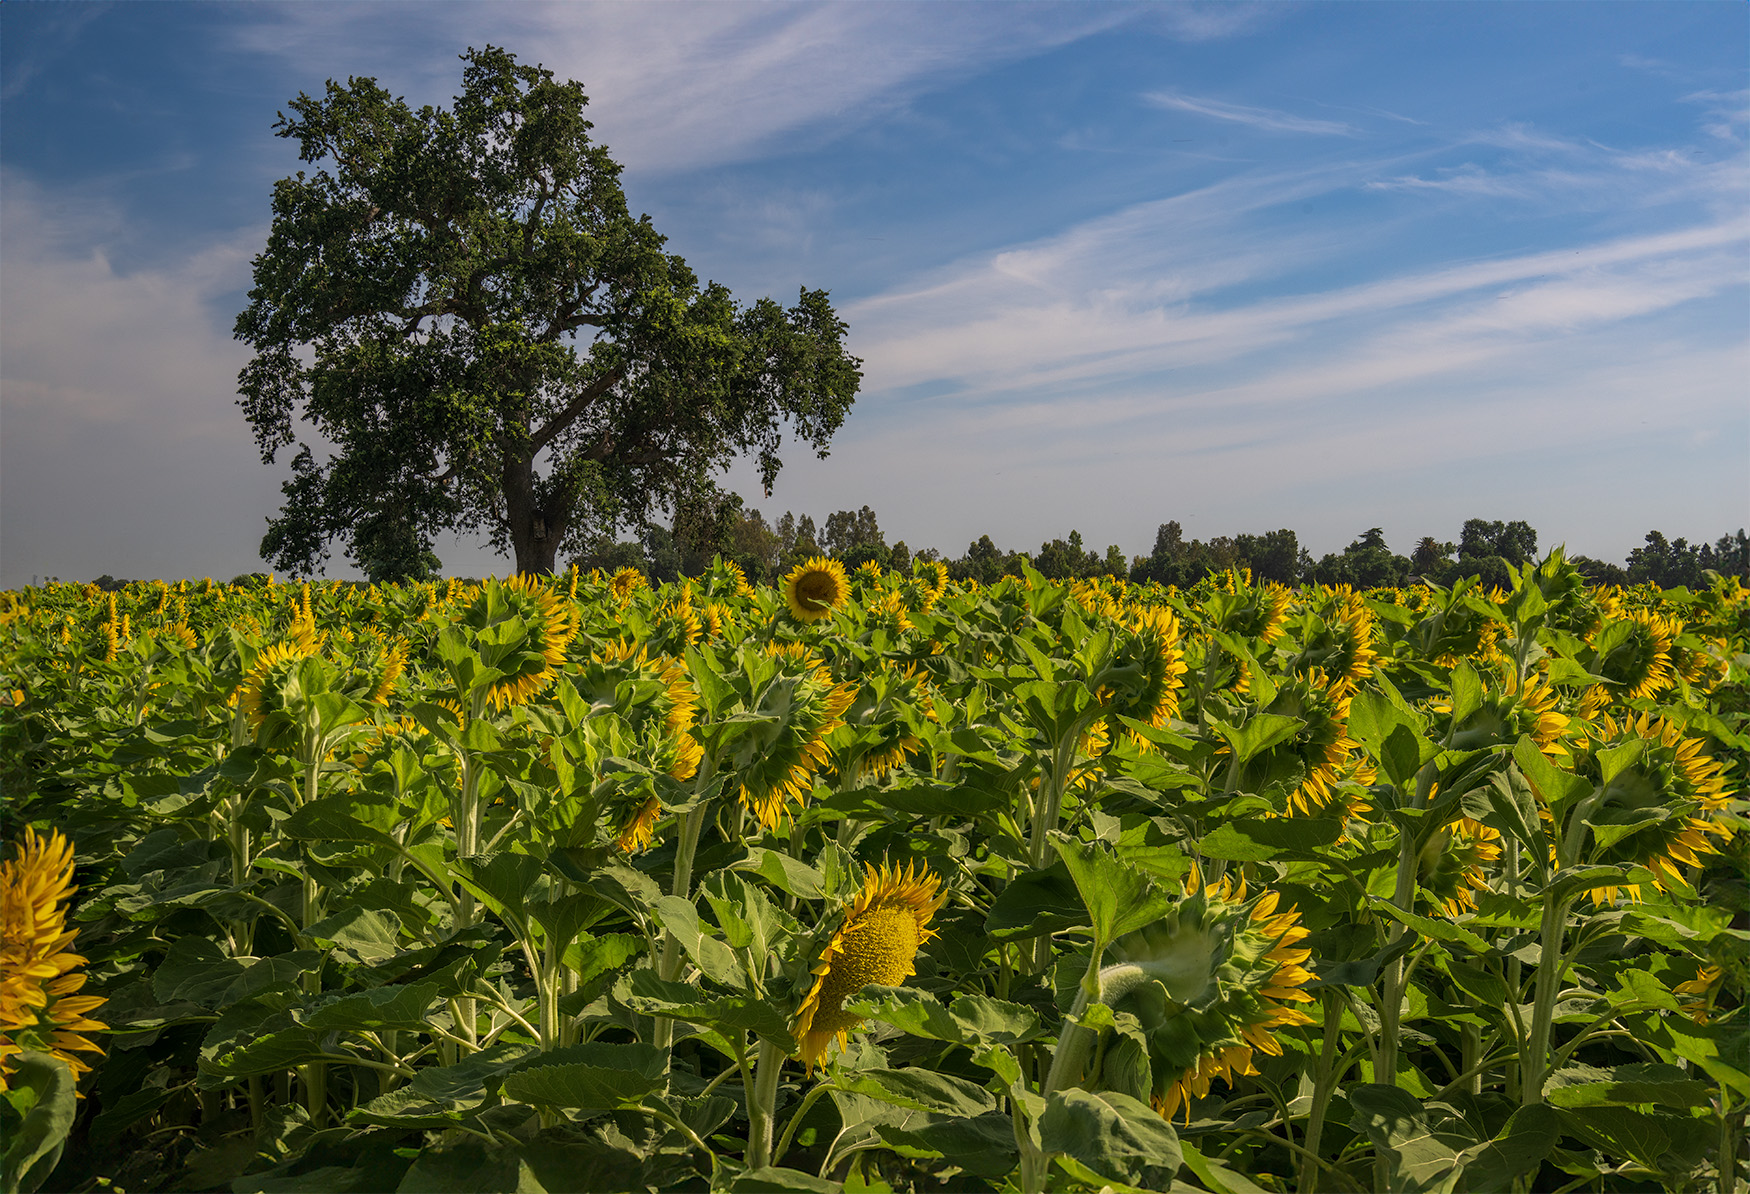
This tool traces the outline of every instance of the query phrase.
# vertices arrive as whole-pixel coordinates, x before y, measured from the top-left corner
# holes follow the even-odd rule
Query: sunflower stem
[[[747,1158],[749,1169],[771,1165],[777,1088],[784,1060],[783,1050],[762,1038],[754,1070],[754,1085],[749,1106],[750,1119]]]
[[[1522,1106],[1542,1104],[1543,1088],[1548,1067],[1553,1017],[1565,961],[1562,955],[1565,924],[1572,897],[1553,898],[1545,894],[1541,930],[1541,946],[1528,1048],[1524,1055],[1521,1077],[1520,1102]]]
[[[1335,1071],[1337,1056],[1340,1048],[1342,1008],[1340,992],[1327,988],[1322,994],[1324,1022],[1322,1043],[1314,1078],[1314,1084],[1303,1146],[1310,1157],[1317,1158],[1326,1116],[1337,1075]],[[1315,1189],[1317,1168],[1312,1161],[1302,1158],[1298,1189],[1308,1194]]]

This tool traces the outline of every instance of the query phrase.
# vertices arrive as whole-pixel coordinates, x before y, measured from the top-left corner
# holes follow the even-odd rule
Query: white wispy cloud
[[[1208,98],[1194,97],[1170,91],[1154,91],[1144,95],[1144,100],[1154,106],[1188,112],[1272,132],[1291,132],[1323,135],[1358,136],[1359,130],[1345,122],[1303,117],[1270,109],[1236,104]]]
[[[994,21],[982,6],[917,3],[786,5],[722,3],[613,4],[454,4],[424,8],[425,36],[460,45],[496,44],[584,84],[597,134],[627,169],[656,173],[702,167],[830,139],[894,111],[921,92],[1136,20],[1146,11],[1128,6],[1013,6]],[[458,66],[444,55],[420,55],[413,66],[383,30],[405,26],[405,9],[367,5],[284,5],[236,28],[236,43],[253,51],[286,56],[316,77],[371,74],[420,102],[445,103],[458,87]],[[1222,18],[1214,10],[1204,18],[1212,29]]]

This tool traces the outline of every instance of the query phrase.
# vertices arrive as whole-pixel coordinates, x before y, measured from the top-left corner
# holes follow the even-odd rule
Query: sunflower
[[[1243,638],[1260,640],[1266,644],[1274,643],[1284,632],[1293,596],[1292,591],[1271,580],[1261,587],[1252,587],[1250,569],[1228,570],[1212,578],[1215,591],[1204,605],[1204,614],[1211,627]]]
[[[867,863],[863,889],[843,908],[843,919],[812,970],[816,978],[789,1027],[799,1046],[798,1055],[809,1069],[822,1063],[829,1045],[836,1040],[841,1050],[848,1045],[848,1033],[862,1021],[860,1017],[844,1012],[843,1003],[869,985],[897,986],[915,973],[915,959],[920,946],[936,934],[927,925],[946,901],[946,894],[938,894],[940,879],[927,871],[920,875],[910,863],[903,872],[884,863],[879,870]]]
[[[1707,1025],[1712,1019],[1716,1002],[1723,984],[1724,972],[1720,965],[1704,964],[1699,967],[1695,978],[1671,987],[1672,994],[1679,996],[1680,1007],[1684,1014],[1698,1024]]]
[[[1206,1096],[1217,1077],[1231,1085],[1234,1076],[1258,1073],[1252,1062],[1257,1053],[1279,1057],[1283,1048],[1273,1035],[1276,1028],[1311,1023],[1311,1018],[1289,1004],[1312,1000],[1301,988],[1313,975],[1303,967],[1312,952],[1296,945],[1310,933],[1299,925],[1296,910],[1278,911],[1279,895],[1268,890],[1248,900],[1245,882],[1228,878],[1207,886],[1195,866],[1184,884],[1185,898],[1161,920],[1117,941],[1107,954],[1116,961],[1101,970],[1103,996],[1115,1010],[1136,1014],[1147,1044],[1152,1082],[1151,1101],[1168,1120],[1184,1110],[1188,1122],[1192,1100]]]
[[[662,805],[659,798],[653,795],[635,808],[618,835],[617,846],[624,853],[636,853],[646,848],[654,838],[655,827],[662,811]]]
[[[1294,782],[1286,800],[1288,815],[1318,816],[1339,809],[1346,816],[1358,815],[1366,806],[1353,799],[1338,785],[1361,746],[1346,732],[1351,698],[1337,695],[1322,669],[1314,667],[1281,682],[1274,700],[1262,711],[1297,718],[1304,723],[1294,736],[1252,757],[1243,767],[1243,782],[1252,785],[1246,790],[1261,790],[1273,782]]]
[[[888,590],[880,593],[868,607],[868,623],[887,629],[890,633],[901,634],[914,628],[905,603],[898,590]]]
[[[1587,665],[1588,672],[1606,677],[1611,696],[1631,700],[1654,696],[1676,684],[1676,674],[1672,666],[1672,652],[1675,641],[1683,629],[1682,621],[1645,610],[1633,610],[1623,618],[1607,622],[1596,638],[1592,658]]]
[[[1704,753],[1702,739],[1685,736],[1681,725],[1644,713],[1618,723],[1606,713],[1598,722],[1596,747],[1619,746],[1638,738],[1644,743],[1638,756],[1605,784],[1600,806],[1587,817],[1590,824],[1614,835],[1608,845],[1595,844],[1590,862],[1606,865],[1636,865],[1652,871],[1657,888],[1687,887],[1678,864],[1700,865],[1699,855],[1719,853],[1710,838],[1728,839],[1733,829],[1719,818],[1736,793],[1727,791],[1723,763]],[[1603,776],[1595,754],[1586,754],[1579,761],[1580,772],[1597,783]],[[1602,887],[1591,893],[1598,904],[1613,902],[1619,888]],[[1619,889],[1638,902],[1641,893],[1635,884]]]
[[[616,600],[623,605],[628,601],[635,590],[646,585],[646,581],[640,570],[626,565],[616,571],[609,582],[611,591]]]
[[[489,579],[462,613],[459,622],[477,634],[492,628],[500,636],[490,648],[481,646],[486,663],[503,674],[487,688],[487,699],[499,709],[526,701],[546,686],[564,665],[566,650],[577,631],[569,610],[564,608],[558,596],[539,578],[520,573],[503,582]],[[521,635],[503,635],[507,623],[520,622]]]
[[[12,1057],[26,1051],[48,1052],[66,1064],[76,1079],[91,1067],[75,1054],[103,1052],[100,1047],[82,1034],[108,1028],[88,1016],[106,1001],[102,997],[78,994],[87,976],[76,971],[86,960],[68,949],[78,932],[66,928],[66,904],[76,889],[71,884],[74,863],[71,844],[55,830],[44,838],[28,827],[22,847],[14,858],[0,864],[0,1090],[7,1089]]]
[[[1332,679],[1331,690],[1338,697],[1352,695],[1362,680],[1374,674],[1374,661],[1378,658],[1376,617],[1363,598],[1345,587],[1334,592],[1332,599],[1317,623],[1322,628],[1313,637],[1302,654],[1299,666],[1321,666]]]
[[[814,623],[826,618],[836,608],[844,603],[849,594],[849,584],[842,564],[836,560],[818,556],[794,567],[782,582],[782,591],[787,606],[794,619],[804,623]]]
[[[857,696],[857,685],[835,683],[829,671],[799,643],[769,644],[765,652],[779,663],[777,674],[763,686],[750,711],[769,719],[762,732],[741,738],[730,764],[741,776],[740,799],[767,829],[775,828],[786,807],[792,802],[800,804],[811,789],[815,775],[829,761],[825,737],[843,723],[843,716]]]
[[[1533,673],[1521,684],[1516,670],[1509,667],[1498,686],[1485,686],[1480,705],[1452,728],[1451,747],[1458,750],[1478,749],[1502,743],[1511,744],[1524,735],[1530,735],[1542,753],[1556,759],[1567,759],[1568,751],[1561,738],[1573,719],[1556,711],[1557,695],[1545,676]],[[1450,714],[1453,707],[1448,699],[1430,705],[1435,712]]]
[[[258,654],[254,664],[244,678],[241,688],[242,709],[251,727],[259,733],[278,701],[280,688],[290,671],[311,653],[294,641],[272,644]]]
[[[1171,609],[1163,606],[1135,607],[1119,615],[1121,622],[1130,632],[1130,638],[1121,646],[1113,661],[1118,666],[1133,665],[1138,670],[1138,681],[1123,692],[1110,688],[1101,690],[1100,699],[1107,709],[1106,728],[1112,731],[1122,731],[1121,715],[1159,729],[1180,712],[1180,691],[1186,669],[1179,621]],[[1129,735],[1146,750],[1154,745],[1132,730]]]
[[[625,640],[608,644],[566,676],[582,698],[598,709],[613,709],[636,730],[659,726],[656,763],[675,779],[692,778],[703,758],[703,750],[691,734],[696,718],[698,697],[688,670],[671,658],[650,655],[642,645]]]
[[[1500,833],[1468,817],[1461,817],[1432,835],[1423,847],[1418,860],[1418,882],[1429,899],[1451,918],[1475,908],[1475,892],[1487,888],[1486,869],[1501,857]]]
[[[864,675],[864,683],[843,716],[844,724],[858,733],[849,746],[835,751],[831,766],[842,775],[848,767],[855,767],[862,775],[876,780],[924,748],[909,724],[921,713],[924,718],[934,720],[935,712],[927,678],[913,665],[900,669],[886,665]]]

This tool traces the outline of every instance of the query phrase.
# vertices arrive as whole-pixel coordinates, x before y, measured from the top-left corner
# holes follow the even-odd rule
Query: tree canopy
[[[712,491],[712,477],[739,455],[755,454],[768,491],[781,465],[778,452],[786,430],[822,455],[857,394],[861,373],[825,291],[804,289],[788,309],[767,298],[742,306],[722,284],[701,282],[645,217],[632,218],[608,149],[591,141],[582,86],[491,46],[464,54],[463,88],[450,109],[413,109],[366,77],[328,83],[323,98],[301,94],[274,126],[316,169],[276,183],[268,247],[254,259],[254,285],[234,331],[256,351],[239,376],[240,399],[265,462],[297,444],[284,506],[262,542],[263,558],[292,571],[318,570],[335,540],[373,578],[430,572],[432,535],[445,530],[480,530],[523,571],[551,571],[558,551]],[[317,433],[300,443],[299,421]]]

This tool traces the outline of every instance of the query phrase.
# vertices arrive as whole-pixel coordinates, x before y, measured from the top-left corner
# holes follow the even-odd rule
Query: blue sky
[[[1018,549],[1079,529],[1089,544],[1146,553],[1159,523],[1177,518],[1190,538],[1292,527],[1315,553],[1338,549],[1371,525],[1406,553],[1423,534],[1454,540],[1465,518],[1527,519],[1549,545],[1619,561],[1648,529],[1708,539],[1750,522],[1750,195],[1746,5],[1720,3],[1114,4],[4,4],[0,18],[0,585],[42,576],[220,576],[249,571],[287,470],[260,464],[234,396],[245,351],[229,334],[267,230],[271,183],[298,168],[293,146],[270,135],[277,110],[329,79],[368,74],[415,103],[446,103],[459,87],[458,52],[490,41],[585,84],[597,135],[624,165],[627,194],[695,268],[747,299],[829,288],[865,366],[862,394],[826,461],[793,451],[770,500],[743,469],[727,478],[768,515],[874,507],[889,538],[959,554],[981,532]],[[447,571],[502,574],[510,565],[469,540],[440,543]]]

